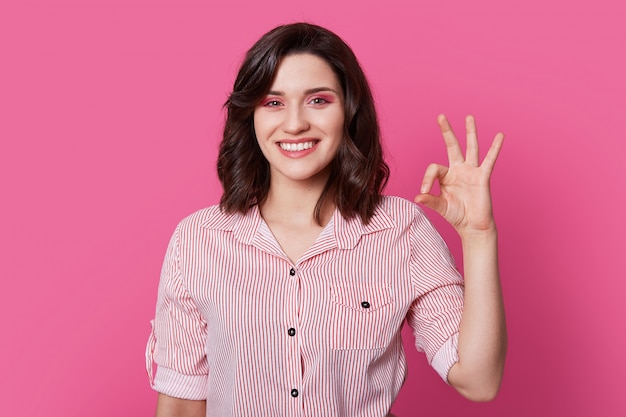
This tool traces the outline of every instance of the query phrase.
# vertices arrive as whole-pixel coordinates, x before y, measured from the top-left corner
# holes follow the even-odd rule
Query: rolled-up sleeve
[[[407,320],[413,331],[417,349],[425,353],[429,363],[447,384],[448,371],[458,360],[458,333],[463,311],[463,297],[464,287],[463,280],[458,270],[446,244],[420,209],[416,207],[415,217],[411,227],[411,270],[412,280],[417,296],[408,313]]]
[[[148,375],[152,386],[156,391],[173,397],[194,400],[206,400],[208,372],[206,353],[207,324],[185,285],[181,270],[179,230],[177,229],[171,239],[164,259],[158,293],[155,319],[151,322],[152,328],[146,350],[146,360]],[[157,364],[156,375],[152,369],[153,363]]]

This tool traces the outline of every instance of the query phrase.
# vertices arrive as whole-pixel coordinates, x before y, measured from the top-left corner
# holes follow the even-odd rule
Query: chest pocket
[[[332,325],[330,329],[330,348],[344,350],[376,349],[388,347],[391,338],[397,329],[393,329],[393,300],[391,296],[391,288],[387,286],[364,283],[342,283],[331,286],[331,303]]]

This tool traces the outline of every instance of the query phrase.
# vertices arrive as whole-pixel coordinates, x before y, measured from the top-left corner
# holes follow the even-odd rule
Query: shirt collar
[[[205,221],[201,223],[202,227],[213,230],[220,230],[233,232],[234,236],[240,241],[245,244],[251,244],[263,219],[256,204],[245,214],[239,213],[226,213],[217,206],[213,206]]]
[[[353,249],[359,241],[361,236],[392,228],[396,225],[381,203],[376,209],[374,214],[367,225],[363,224],[359,216],[346,220],[340,213],[337,208],[333,215],[332,224],[335,242],[339,249]],[[245,244],[252,245],[256,236],[263,232],[261,226],[264,222],[259,211],[258,205],[254,205],[246,214],[237,213],[231,214],[224,213],[216,207],[216,211],[202,223],[202,227],[215,230],[231,231],[236,239]]]
[[[345,219],[340,213],[337,209],[334,215],[334,230],[338,248],[343,249],[351,249],[355,247],[362,236],[395,227],[395,223],[388,213],[384,209],[381,204],[379,204],[369,222],[366,226],[362,221],[358,215],[350,219]]]

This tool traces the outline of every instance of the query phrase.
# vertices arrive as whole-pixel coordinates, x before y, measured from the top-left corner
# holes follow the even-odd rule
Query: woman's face
[[[254,128],[259,145],[270,166],[271,179],[272,183],[290,181],[326,183],[330,170],[330,164],[336,154],[343,137],[344,111],[344,96],[339,80],[326,61],[312,54],[304,53],[283,56],[268,94],[254,110]]]

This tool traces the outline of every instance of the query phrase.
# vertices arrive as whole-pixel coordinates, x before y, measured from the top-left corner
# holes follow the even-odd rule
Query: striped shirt
[[[159,288],[156,313],[146,352],[148,372],[153,389],[170,396],[207,401],[207,416],[323,416],[380,417],[387,415],[405,379],[406,364],[401,337],[401,329],[405,319],[414,331],[416,348],[424,353],[434,369],[446,380],[449,369],[457,360],[458,330],[463,308],[463,282],[446,245],[417,205],[398,197],[385,197],[367,226],[357,218],[346,220],[336,211],[315,242],[294,265],[286,256],[255,206],[245,214],[225,214],[216,206],[201,210],[184,219],[175,230],[166,254]],[[158,366],[153,378],[153,360]]]

